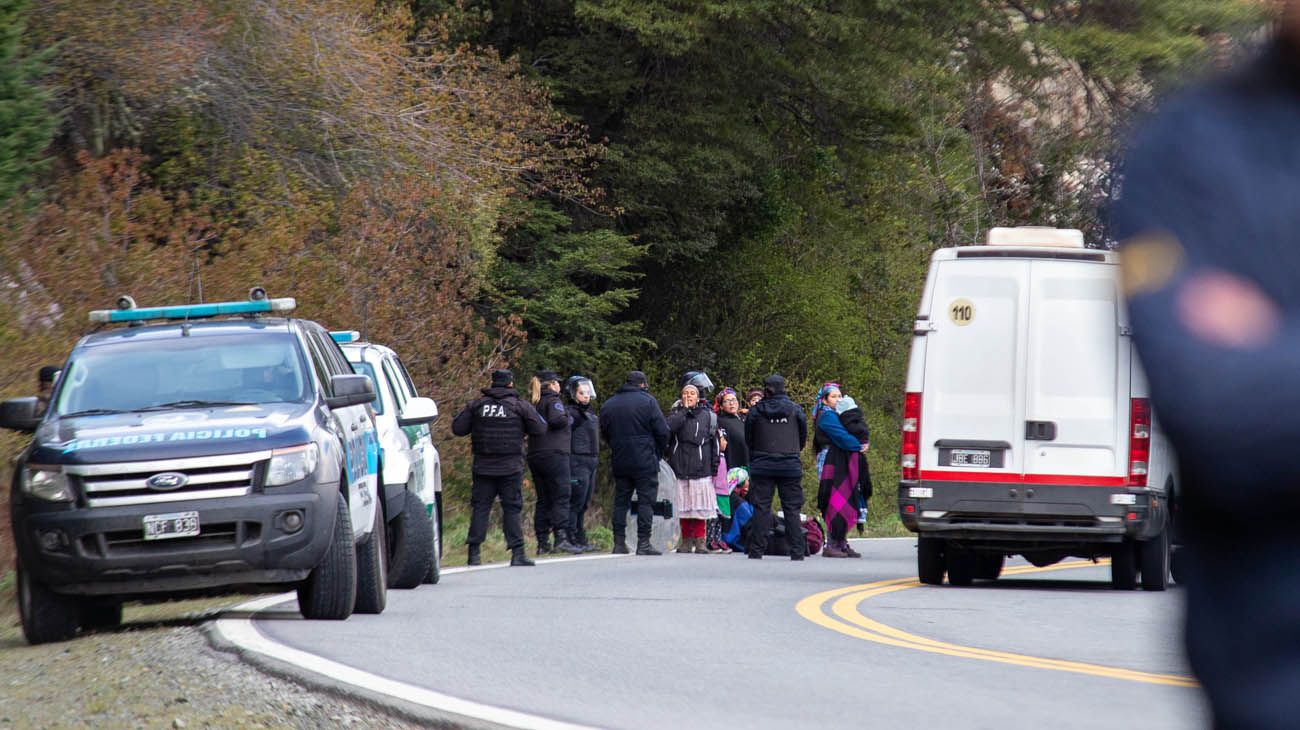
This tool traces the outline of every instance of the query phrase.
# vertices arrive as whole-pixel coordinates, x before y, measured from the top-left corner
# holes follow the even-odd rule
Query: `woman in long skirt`
[[[686,553],[708,553],[705,542],[706,522],[717,515],[717,505],[713,481],[719,462],[720,452],[714,416],[707,404],[702,402],[696,386],[688,384],[681,389],[681,398],[666,418],[670,434],[668,461],[676,477],[678,490],[676,507],[683,537],[677,552]]]
[[[858,501],[860,482],[866,475],[865,454],[869,446],[845,429],[836,410],[842,395],[837,384],[829,383],[822,388],[814,414],[815,429],[814,448],[818,451],[819,477],[818,505],[831,535],[823,551],[823,557],[836,558],[862,557],[848,544],[847,534],[850,527],[856,524],[859,512]]]

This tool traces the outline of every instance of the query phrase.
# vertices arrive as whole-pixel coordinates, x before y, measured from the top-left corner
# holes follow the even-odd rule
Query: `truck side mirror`
[[[369,377],[365,375],[349,374],[333,375],[330,379],[330,385],[333,395],[325,399],[326,405],[332,409],[369,403],[375,400],[376,392]]]
[[[409,400],[399,415],[398,422],[401,427],[414,426],[432,423],[437,420],[439,414],[436,404],[431,398],[423,397],[416,397]]]
[[[41,417],[38,413],[39,402],[36,397],[23,397],[0,402],[0,428],[29,433],[35,431],[41,421]]]

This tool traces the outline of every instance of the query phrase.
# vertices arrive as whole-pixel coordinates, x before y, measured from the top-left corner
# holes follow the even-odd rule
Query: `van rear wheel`
[[[976,556],[975,576],[977,579],[990,580],[996,580],[1000,575],[1003,569],[1005,560],[1005,556],[1000,554],[985,554]]]
[[[1111,562],[1111,578],[1112,588],[1119,590],[1134,590],[1137,585],[1138,569],[1136,548],[1133,540],[1126,538],[1112,550]]]
[[[931,585],[942,585],[945,572],[944,540],[938,538],[926,537],[919,537],[917,546],[918,578],[921,583]]]
[[[1164,591],[1168,587],[1170,567],[1169,531],[1167,525],[1158,535],[1150,540],[1137,542],[1139,568],[1141,573],[1141,584],[1144,591]]]
[[[970,551],[950,546],[946,551],[948,580],[949,584],[955,586],[970,586],[974,582],[976,567],[976,555]]]

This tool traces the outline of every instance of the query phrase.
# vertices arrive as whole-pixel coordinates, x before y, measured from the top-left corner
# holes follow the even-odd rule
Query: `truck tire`
[[[86,600],[80,607],[80,623],[83,629],[94,630],[114,629],[122,624],[123,608],[121,601],[100,599],[98,600]]]
[[[388,587],[399,589],[413,589],[422,583],[434,559],[433,524],[424,505],[416,495],[409,490],[404,492],[403,507],[399,515],[388,524],[391,537],[389,544],[391,558],[388,576]]]
[[[1136,550],[1133,540],[1126,538],[1112,550],[1111,563],[1111,580],[1112,588],[1119,590],[1134,590],[1137,584],[1138,570]]]
[[[1000,554],[982,554],[976,556],[976,561],[974,574],[976,579],[991,580],[996,580],[1000,575],[1004,566],[1005,556]]]
[[[380,614],[385,610],[388,578],[388,551],[386,535],[386,525],[381,507],[376,503],[372,529],[369,536],[362,541],[357,550],[357,589],[355,611],[364,614]]]
[[[20,618],[25,639],[32,645],[71,639],[76,635],[80,618],[80,603],[77,599],[56,593],[31,578],[19,563],[16,577]]]
[[[917,548],[917,562],[918,578],[921,583],[931,585],[942,585],[945,572],[944,540],[938,538],[928,537],[919,537]]]
[[[1138,562],[1141,575],[1141,585],[1144,591],[1165,591],[1169,583],[1170,561],[1169,529],[1166,525],[1155,538],[1137,543]]]
[[[344,620],[352,614],[356,601],[356,577],[357,571],[356,548],[350,522],[348,506],[342,494],[337,494],[336,499],[336,513],[330,545],[321,561],[297,589],[300,612],[304,618],[315,620]]]
[[[954,549],[950,547],[946,550],[946,564],[949,584],[953,586],[971,586],[975,577],[976,565],[976,554],[963,549]]]
[[[436,584],[440,581],[441,569],[442,541],[442,529],[440,505],[435,505],[435,514],[430,518],[435,535],[433,555],[428,569],[422,581],[426,584]],[[436,499],[441,499],[439,495]]]

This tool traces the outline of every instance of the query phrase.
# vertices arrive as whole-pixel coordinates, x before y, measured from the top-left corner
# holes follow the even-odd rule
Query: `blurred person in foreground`
[[[1288,1],[1279,33],[1255,58],[1230,74],[1175,97],[1133,136],[1113,220],[1136,345],[1150,379],[1152,402],[1179,455],[1181,500],[1173,519],[1185,546],[1179,560],[1187,598],[1185,641],[1191,665],[1209,697],[1216,728],[1295,728],[1300,706],[1300,468],[1293,454],[1300,437],[1300,249],[1300,0]]]

